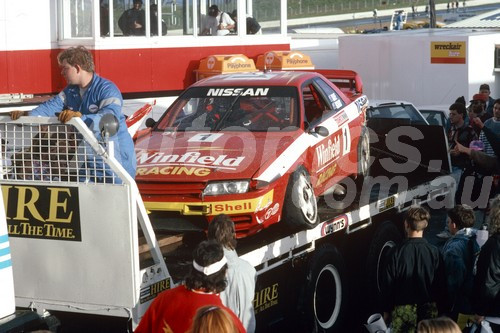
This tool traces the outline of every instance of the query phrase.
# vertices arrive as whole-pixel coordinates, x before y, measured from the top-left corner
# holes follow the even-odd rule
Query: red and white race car
[[[214,216],[223,213],[230,215],[235,223],[238,238],[253,234],[281,220],[294,226],[312,228],[318,223],[317,199],[340,180],[346,177],[367,174],[369,158],[369,138],[364,126],[368,99],[363,95],[352,101],[325,77],[315,72],[290,72],[245,73],[214,76],[195,83],[178,98],[149,131],[140,135],[136,142],[137,169],[136,180],[147,209],[151,212],[153,224],[161,221],[162,227],[185,230],[204,230]]]

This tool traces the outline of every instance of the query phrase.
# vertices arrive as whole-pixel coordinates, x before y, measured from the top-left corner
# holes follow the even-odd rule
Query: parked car
[[[386,118],[397,119],[401,119],[402,123],[406,123],[409,125],[419,124],[428,125],[428,122],[422,114],[412,103],[404,101],[376,100],[370,100],[370,106],[367,112],[367,118],[372,119],[381,119]]]
[[[367,174],[369,162],[369,137],[365,127],[365,112],[368,101],[364,94],[351,101],[341,90],[320,74],[312,72],[290,72],[246,73],[218,75],[200,81],[191,86],[176,100],[156,123],[149,121],[150,131],[141,134],[136,142],[137,169],[136,180],[147,209],[151,212],[153,223],[161,223],[165,229],[175,224],[175,228],[203,230],[214,216],[223,213],[230,215],[235,222],[238,238],[250,235],[282,220],[295,227],[312,228],[318,223],[317,199],[343,178]]]
[[[406,129],[402,132],[397,130],[402,126],[429,126],[428,122],[422,114],[412,103],[404,101],[376,100],[370,100],[370,105],[367,110],[367,127],[370,128],[371,155],[375,162],[371,165],[370,172],[371,177],[386,174],[384,166],[380,164],[380,158],[390,156],[394,159],[396,163],[407,163],[407,158],[403,152],[396,152],[388,147],[394,145],[394,140],[401,142],[411,143],[412,139],[404,135]]]
[[[418,107],[419,110],[424,116],[430,125],[439,125],[445,127],[447,126],[449,117],[449,105],[431,105],[429,106],[422,106]]]

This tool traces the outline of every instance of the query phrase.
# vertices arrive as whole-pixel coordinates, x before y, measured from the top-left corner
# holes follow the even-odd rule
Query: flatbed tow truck
[[[33,310],[43,317],[49,311],[120,317],[127,321],[128,330],[135,328],[152,300],[162,291],[178,285],[191,264],[191,251],[203,235],[197,234],[171,234],[155,228],[150,221],[135,183],[109,152],[111,143],[107,141],[106,124],[102,125],[102,143],[78,117],[63,125],[56,118],[24,117],[12,122],[9,117],[0,117],[2,187],[5,215],[0,222],[8,232],[7,243],[10,247],[16,306]],[[378,273],[388,249],[402,239],[401,213],[414,203],[440,207],[450,203],[454,193],[454,183],[449,175],[450,165],[446,140],[442,126],[414,126],[397,119],[387,119],[382,129],[368,119],[373,160],[370,176],[360,185],[346,179],[347,195],[341,198],[331,197],[320,198],[321,221],[315,228],[307,230],[290,230],[286,223],[279,223],[253,236],[240,240],[236,251],[256,268],[258,275],[254,302],[258,332],[275,332],[287,329],[303,332],[336,332],[345,325],[349,310],[371,304],[375,310],[378,294]],[[97,167],[101,159],[112,172],[105,173]],[[392,129],[403,134],[396,138]]]

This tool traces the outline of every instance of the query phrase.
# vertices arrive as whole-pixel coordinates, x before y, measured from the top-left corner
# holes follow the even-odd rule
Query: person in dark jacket
[[[143,3],[142,0],[134,0],[133,4],[133,8],[126,10],[120,17],[118,21],[119,26],[125,36],[145,36],[145,11],[141,8]]]
[[[446,242],[441,250],[445,266],[448,296],[450,307],[447,311],[447,315],[456,321],[459,319],[465,319],[458,322],[462,329],[465,327],[466,322],[465,317],[473,314],[470,298],[472,293],[473,283],[473,269],[480,247],[476,240],[476,234],[477,230],[473,228],[475,220],[474,210],[466,205],[457,205],[448,212],[448,225],[452,237]]]
[[[495,156],[488,155],[482,151],[472,149],[463,145],[458,142],[456,144],[455,149],[459,151],[460,153],[468,155],[475,165],[480,169],[482,174],[487,175],[496,174],[500,174],[500,162],[499,158],[500,154],[500,133],[496,133],[491,129],[484,126],[480,119],[479,120],[475,120],[475,122],[481,129],[490,143],[493,149]],[[498,107],[500,108],[500,103],[498,103]]]
[[[407,212],[404,223],[407,239],[392,249],[388,256],[388,260],[382,276],[382,293],[384,318],[387,323],[392,321],[391,328],[393,333],[415,331],[419,321],[425,319],[436,317],[446,306],[446,286],[443,260],[438,248],[423,238],[423,233],[431,216],[425,208],[418,206],[411,206]]]
[[[153,3],[150,7],[150,15],[151,35],[154,36],[158,36],[158,5]],[[167,26],[166,22],[162,19],[161,20],[161,34],[166,36],[167,32]]]
[[[262,34],[261,26],[260,25],[257,21],[256,19],[249,15],[247,15],[246,18],[246,31],[247,35],[254,34]],[[231,13],[231,17],[236,23],[234,29],[235,32],[237,32],[238,24],[237,10],[235,10]]]
[[[469,147],[470,142],[478,138],[475,132],[471,126],[465,122],[466,114],[467,114],[465,106],[460,103],[455,103],[450,106],[449,111],[450,111],[449,116],[451,124],[451,127],[448,133],[448,141],[450,150],[452,169],[452,174],[457,184],[458,184],[463,171],[470,163],[467,156],[454,150],[456,142],[458,142],[464,146]]]
[[[492,117],[492,114],[486,112],[486,103],[487,99],[485,95],[481,94],[475,94],[470,102],[471,103],[468,109],[469,123],[479,137],[481,131],[480,127],[476,125],[474,119],[479,118],[483,123]]]
[[[495,99],[491,97],[491,93],[489,84],[483,83],[485,84],[481,84],[479,89],[479,93],[484,94],[487,98],[486,108],[486,112],[493,116],[493,106],[495,102]]]
[[[484,320],[488,322],[493,332],[500,332],[500,196],[498,196],[491,202],[491,209],[489,217],[489,231],[490,237],[482,247],[477,261],[476,274],[474,280],[474,291],[472,299],[472,303],[476,321],[479,323]]]

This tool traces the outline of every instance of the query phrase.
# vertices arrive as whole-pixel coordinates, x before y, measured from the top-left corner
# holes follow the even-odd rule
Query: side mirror
[[[147,120],[146,118],[145,125],[147,128],[151,128],[155,126],[156,122],[153,118],[148,118]]]
[[[119,128],[119,124],[118,120],[113,114],[109,113],[106,113],[101,119],[99,123],[99,127],[100,131],[102,137],[105,138],[113,136],[117,133]]]
[[[315,128],[314,126],[313,132],[321,136],[326,137],[329,135],[329,132],[327,128],[323,126],[316,126]]]

